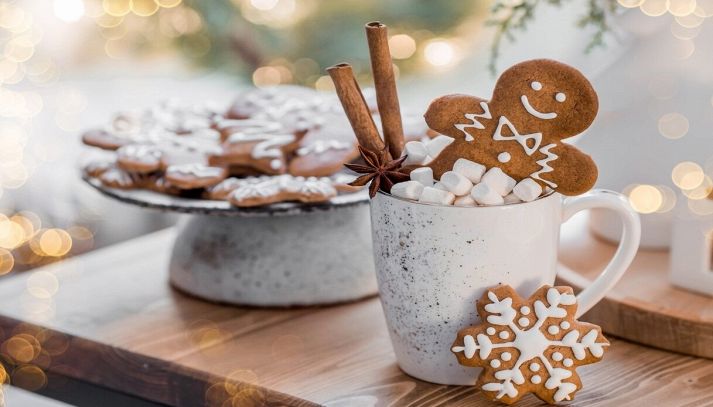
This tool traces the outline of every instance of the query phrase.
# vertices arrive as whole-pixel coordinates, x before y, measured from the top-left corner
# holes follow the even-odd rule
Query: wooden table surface
[[[333,406],[490,406],[473,388],[435,385],[413,379],[402,373],[396,365],[378,300],[374,298],[342,306],[285,310],[271,310],[230,307],[206,303],[178,293],[167,284],[167,261],[175,231],[169,229],[51,266],[0,280],[0,325],[3,337],[2,353],[20,354],[22,343],[33,343],[35,359],[28,363],[40,365],[50,376],[88,382],[156,402],[176,406],[322,405]],[[612,344],[602,362],[578,369],[585,385],[570,406],[713,406],[713,361],[652,349],[610,337]],[[518,406],[541,405],[533,396],[527,396]]]

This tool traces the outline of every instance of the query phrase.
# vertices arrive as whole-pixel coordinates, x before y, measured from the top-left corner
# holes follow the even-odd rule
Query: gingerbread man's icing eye
[[[565,101],[566,100],[566,96],[564,93],[560,92],[555,95],[556,102],[557,101],[561,103]]]
[[[531,84],[531,88],[536,91],[538,91],[542,89],[542,85],[541,83],[537,81],[533,81]]]

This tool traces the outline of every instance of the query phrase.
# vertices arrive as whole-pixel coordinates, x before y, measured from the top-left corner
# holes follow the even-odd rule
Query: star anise
[[[379,189],[389,193],[393,184],[406,181],[410,179],[409,175],[397,171],[406,158],[405,156],[395,160],[389,160],[385,152],[377,153],[358,145],[360,154],[366,165],[358,164],[345,164],[346,167],[362,175],[348,185],[355,186],[363,186],[370,182],[369,191],[370,197],[374,198]]]

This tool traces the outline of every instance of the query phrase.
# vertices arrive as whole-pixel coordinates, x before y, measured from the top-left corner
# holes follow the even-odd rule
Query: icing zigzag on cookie
[[[472,122],[468,124],[455,124],[455,127],[459,130],[464,133],[466,141],[473,141],[474,139],[472,135],[465,130],[469,128],[473,128],[481,130],[486,127],[478,120],[479,118],[486,119],[492,119],[489,107],[487,103],[481,100],[480,105],[484,112],[479,114],[473,113],[466,113],[464,117]]]
[[[559,158],[556,154],[550,151],[553,148],[557,145],[553,143],[542,147],[539,151],[547,156],[540,160],[536,161],[536,164],[540,165],[541,169],[534,173],[529,176],[532,178],[538,180],[545,183],[552,188],[557,188],[557,184],[551,181],[546,180],[540,177],[545,173],[552,172],[553,168],[549,164],[550,162],[555,160]]]

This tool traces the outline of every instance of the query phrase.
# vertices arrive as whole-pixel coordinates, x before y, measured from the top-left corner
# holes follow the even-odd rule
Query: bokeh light
[[[655,16],[660,16],[666,13],[668,9],[668,0],[644,0],[639,6],[641,11],[648,16],[657,17]]]
[[[661,207],[663,203],[663,195],[659,189],[651,185],[642,184],[634,187],[628,194],[629,201],[632,207],[638,212],[644,214],[649,214],[658,211]]]
[[[658,121],[658,129],[661,135],[670,139],[678,139],[686,135],[689,129],[689,121],[684,115],[675,112],[673,113],[668,113],[660,117]]]
[[[683,190],[690,190],[696,188],[702,184],[705,178],[705,174],[701,166],[693,162],[687,161],[677,164],[672,171],[672,180],[675,185]]]
[[[667,0],[667,9],[669,13],[677,17],[686,16],[692,13],[696,10],[697,2],[696,0]]]
[[[398,34],[393,36],[389,40],[389,44],[390,52],[393,58],[398,59],[406,59],[411,57],[415,53],[417,46],[416,41],[410,35],[406,34]]]
[[[0,248],[0,275],[4,275],[8,273],[13,269],[15,262],[14,258],[11,252],[8,250]]]
[[[59,288],[59,282],[57,278],[53,273],[45,271],[34,271],[28,278],[26,284],[28,293],[34,297],[41,299],[48,299],[54,296]]]
[[[54,228],[44,231],[41,235],[39,241],[40,248],[47,256],[60,257],[68,253],[72,246],[72,240],[70,235],[65,230]]]
[[[441,67],[450,65],[456,60],[456,51],[454,45],[450,41],[442,39],[434,39],[427,43],[424,49],[424,56],[426,61],[433,66]]]
[[[72,23],[80,20],[85,15],[85,6],[83,0],[53,0],[53,10],[56,17],[65,22]]]

